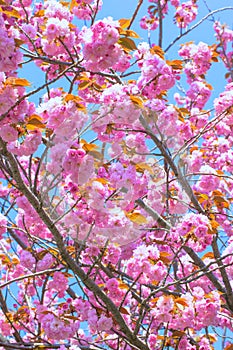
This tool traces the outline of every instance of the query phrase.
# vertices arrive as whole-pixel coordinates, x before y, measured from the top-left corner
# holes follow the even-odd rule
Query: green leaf
[[[125,37],[118,39],[118,44],[120,44],[124,50],[125,49],[127,51],[132,51],[137,49],[135,42],[132,39]]]

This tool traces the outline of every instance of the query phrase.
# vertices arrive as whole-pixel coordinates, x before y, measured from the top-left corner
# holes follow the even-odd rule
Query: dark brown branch
[[[37,276],[46,275],[51,274],[49,273],[54,273],[56,271],[61,271],[61,268],[56,268],[54,269],[49,269],[41,271],[30,273],[32,274],[23,275],[10,280],[4,283],[0,284],[0,289],[1,289],[12,283],[16,282],[29,278],[33,278]]]
[[[19,237],[14,231],[14,230],[8,227],[8,229],[7,230],[10,235],[19,245],[22,249],[26,250],[27,248],[27,246]]]
[[[1,289],[0,291],[0,306],[4,314],[11,326],[14,330],[13,335],[15,339],[17,342],[21,342],[22,340],[20,335],[18,331],[11,320],[10,320],[8,315],[9,311],[7,306],[5,298],[4,298]],[[1,334],[0,339],[5,340]]]
[[[226,290],[226,296],[225,294],[226,301],[230,309],[233,313],[233,306],[232,289],[227,273],[222,260],[218,259],[220,258],[220,254],[217,242],[217,237],[216,235],[213,239],[212,245],[213,253],[219,267],[223,282],[225,286]]]
[[[161,4],[160,0],[158,0],[158,8],[159,24],[159,37],[158,46],[160,46],[162,48],[163,31],[163,22],[162,11]]]
[[[160,226],[168,230],[171,229],[171,225],[163,218],[153,209],[144,203],[142,199],[139,199],[134,202],[137,204],[150,215],[153,219],[157,221]]]
[[[221,284],[218,279],[213,273],[208,270],[208,268],[201,259],[193,250],[193,249],[187,246],[184,246],[183,248],[187,254],[191,257],[195,264],[206,273],[206,275],[213,284],[217,289],[219,291],[225,295],[226,294],[226,290],[225,289]]]
[[[138,4],[136,8],[130,21],[130,23],[127,29],[129,30],[131,27],[136,17],[141,6],[143,2],[143,0],[139,0]]]

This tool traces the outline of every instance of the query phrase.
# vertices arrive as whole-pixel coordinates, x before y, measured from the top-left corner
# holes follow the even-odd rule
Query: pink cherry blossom
[[[0,213],[0,235],[4,234],[5,233],[7,228],[6,229],[7,224],[7,220],[5,216]]]
[[[34,3],[30,0],[7,0],[0,3],[0,248],[1,281],[0,348],[34,348],[84,349],[147,350],[170,349],[207,350],[231,348],[232,317],[233,239],[232,216],[233,194],[233,120],[232,29],[225,22],[229,8],[217,9],[212,2],[191,0],[161,0],[137,1],[127,15],[119,0],[119,17],[112,7],[112,17],[104,17],[111,5],[98,0],[47,1]],[[207,29],[213,25],[213,31]]]

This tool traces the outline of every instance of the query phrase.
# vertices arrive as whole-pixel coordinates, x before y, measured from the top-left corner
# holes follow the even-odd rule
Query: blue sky
[[[214,35],[212,18],[210,16],[209,19],[204,22],[197,28],[184,37],[173,46],[169,51],[166,58],[169,59],[175,59],[181,43],[192,41],[196,43],[202,41],[211,44],[214,42],[213,34]],[[98,15],[98,18],[102,18],[107,16],[111,16],[116,20],[122,18],[130,18],[138,3],[138,0],[103,0],[103,7],[101,11]],[[225,7],[233,6],[233,0],[198,0],[199,12],[196,20],[191,25],[191,26],[200,20],[208,13],[207,5],[211,11]],[[216,87],[213,96],[223,91],[226,81],[224,78],[225,70],[222,64],[215,64],[208,75],[209,82]],[[164,33],[163,41],[164,45],[164,50],[179,34],[179,29],[174,25],[173,20],[174,7],[170,6],[169,16],[165,20],[163,29]],[[147,41],[147,30],[142,30],[139,26],[139,20],[144,14],[145,16],[148,6],[154,4],[146,0],[144,0],[132,29],[134,29],[141,37],[138,42],[143,41]],[[232,30],[233,27],[233,10],[229,10],[214,14],[214,20],[219,20],[223,23],[227,23]],[[157,44],[158,40],[157,35],[157,31],[151,31],[151,42]],[[185,2],[184,0],[180,2]]]
[[[167,59],[177,59],[177,52],[181,43],[192,41],[197,43],[201,41],[211,44],[214,42],[213,34],[214,35],[212,18],[210,16],[209,19],[204,22],[190,33],[182,38],[169,50],[166,56]],[[130,18],[138,3],[138,0],[103,0],[103,5],[102,9],[98,14],[96,19],[99,19],[110,16],[116,20],[122,18]],[[214,97],[224,90],[224,86],[226,85],[226,81],[224,78],[225,70],[222,64],[215,64],[208,74],[209,83],[215,87],[210,103],[212,102]],[[174,7],[169,6],[169,16],[166,17],[163,28],[164,35],[163,36],[164,50],[179,34],[179,29],[174,25],[173,20]],[[212,10],[225,7],[233,6],[232,0],[198,0],[199,12],[196,20],[191,25],[202,19],[208,12],[207,5]],[[44,75],[33,63],[28,65],[20,72],[20,76],[27,77],[32,83],[32,87],[34,88],[44,82]],[[148,6],[154,4],[146,0],[144,0],[136,19],[132,28],[134,30],[140,35],[140,39],[136,40],[136,44],[142,41],[147,41],[148,35],[146,30],[142,30],[139,25],[139,21],[142,16],[146,14]],[[229,10],[214,14],[214,20],[221,20],[221,23],[227,23],[233,29],[233,10]],[[151,31],[151,42],[154,44],[158,44],[157,31]],[[31,99],[37,103],[38,103],[38,97],[42,94],[38,94]],[[80,20],[78,24],[80,28],[85,24]],[[59,86],[59,83],[55,85]]]

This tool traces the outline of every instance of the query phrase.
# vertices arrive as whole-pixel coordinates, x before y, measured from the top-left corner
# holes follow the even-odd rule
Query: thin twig
[[[128,31],[131,27],[136,17],[141,6],[143,2],[143,0],[139,0],[138,4],[135,10],[131,19],[128,28],[127,26]]]
[[[216,13],[228,10],[233,10],[233,7],[229,6],[230,7],[226,7],[214,10],[203,17],[200,21],[195,24],[189,29],[185,32],[181,34],[172,41],[164,51],[165,53],[178,41],[183,37],[188,34],[193,30],[203,23],[205,20],[212,16]]]

